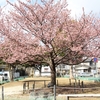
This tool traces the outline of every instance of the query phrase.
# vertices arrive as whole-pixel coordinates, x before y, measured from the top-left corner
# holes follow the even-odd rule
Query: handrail
[[[100,97],[100,94],[66,94],[68,95],[64,94],[60,94],[57,96],[66,96],[66,100],[69,100],[69,98],[73,97],[71,98],[75,97],[73,98],[77,97],[75,98],[80,97]]]

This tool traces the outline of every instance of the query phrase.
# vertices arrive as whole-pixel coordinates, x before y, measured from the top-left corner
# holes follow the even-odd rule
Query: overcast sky
[[[75,16],[78,16],[82,14],[82,7],[84,7],[85,12],[88,13],[92,11],[93,13],[98,14],[100,13],[100,0],[67,0],[68,4],[68,7],[71,11],[71,15],[73,16],[77,15]],[[0,0],[0,4],[1,6],[6,4],[6,0]],[[10,0],[8,1],[14,2],[18,1],[16,0]],[[24,1],[26,0],[22,0],[20,1]],[[30,1],[34,1],[36,0],[32,0]]]
[[[73,16],[77,15],[77,16],[81,14],[82,12],[82,8],[83,6],[86,13],[90,13],[91,11],[95,14],[100,14],[100,0],[67,0],[69,9],[73,10],[71,12]]]

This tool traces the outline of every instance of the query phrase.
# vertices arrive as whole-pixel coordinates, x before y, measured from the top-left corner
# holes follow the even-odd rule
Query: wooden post
[[[76,93],[75,88],[75,82],[74,85],[74,93]]]
[[[83,89],[84,85],[82,80],[81,84],[82,88],[82,91],[83,93]]]
[[[33,92],[35,89],[35,84],[33,82]]]
[[[69,96],[68,95],[66,99],[69,100]]]
[[[34,90],[35,88],[35,80],[34,82]]]
[[[77,80],[75,78],[75,84],[77,87]]]
[[[4,100],[4,87],[2,85],[2,100]]]
[[[29,89],[29,83],[28,81],[27,85],[28,91]]]
[[[57,87],[58,85],[58,79],[57,81]]]
[[[69,84],[71,87],[71,79],[69,79]]]
[[[54,87],[55,86],[51,87],[52,91],[53,94],[54,92]]]
[[[44,79],[44,87],[46,87],[46,81]]]
[[[78,80],[78,85],[80,88],[80,80]]]
[[[26,89],[26,83],[23,83],[23,95],[25,93]]]

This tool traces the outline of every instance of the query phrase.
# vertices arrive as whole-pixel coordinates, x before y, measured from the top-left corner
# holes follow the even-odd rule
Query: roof
[[[78,69],[82,70],[80,69],[88,69],[88,67],[77,67],[79,68],[74,68],[78,70]]]
[[[81,65],[75,65],[75,69],[86,69],[93,68],[93,67],[88,65],[82,64],[84,65],[79,64]]]

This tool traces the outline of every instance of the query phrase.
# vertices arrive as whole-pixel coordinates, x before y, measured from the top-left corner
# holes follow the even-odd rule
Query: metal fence
[[[29,100],[54,100],[54,96],[53,93],[46,93],[43,91],[34,92],[36,91],[32,92],[31,91],[29,98]]]
[[[54,97],[54,93],[44,92],[46,91],[42,89],[40,90],[31,91],[29,94],[24,94],[24,95],[19,92],[18,94],[16,91],[12,93],[11,94],[9,89],[9,93],[5,93],[4,91],[4,87],[2,85],[2,89],[0,95],[0,100],[55,100]]]

